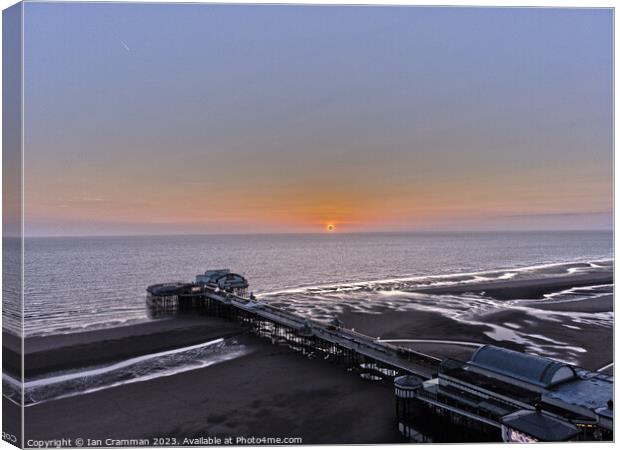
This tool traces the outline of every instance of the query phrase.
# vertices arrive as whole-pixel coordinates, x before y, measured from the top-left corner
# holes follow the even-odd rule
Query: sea
[[[485,313],[514,307],[525,316],[525,322],[539,315],[540,311],[514,301],[498,301],[483,295],[420,295],[415,289],[424,286],[444,286],[481,281],[613,270],[613,236],[611,232],[587,232],[543,232],[352,234],[335,233],[315,234],[96,237],[26,238],[25,243],[23,336],[32,337],[76,333],[93,330],[114,328],[163,318],[153,316],[146,304],[145,290],[148,285],[170,281],[192,281],[196,275],[208,269],[227,268],[246,276],[257,298],[316,320],[329,320],[345,310],[378,315],[388,312],[430,311],[452,319],[461,325],[486,326],[484,334],[493,341],[511,341],[523,346],[526,351],[576,363],[586,351],[575,342],[560,340],[539,330],[533,335],[516,323],[484,321]],[[28,406],[204,368],[251,353],[253,349],[232,337],[218,339],[161,352],[146,354],[113,363],[72,369],[26,378],[25,383],[3,372],[3,396],[11,401]],[[18,241],[4,239],[3,326],[6,332],[22,335],[21,307],[18,286],[21,275]],[[574,330],[590,327],[609,329],[613,327],[613,312],[570,312],[548,317],[558,327]],[[569,301],[595,298],[613,293],[613,284],[565,289],[549,294],[545,301]],[[424,342],[416,338],[407,342]]]
[[[356,292],[369,292],[364,287],[386,291],[401,289],[403,285],[457,283],[472,277],[506,278],[519,271],[534,271],[560,265],[573,269],[613,264],[613,233],[609,231],[546,231],[542,232],[398,233],[358,233],[286,234],[96,237],[34,237],[25,239],[24,256],[24,312],[23,335],[28,337],[72,333],[115,327],[152,320],[145,303],[145,287],[156,283],[193,280],[195,275],[210,269],[228,268],[245,276],[253,293],[267,302],[271,299],[312,302],[314,297],[329,305],[347,302],[363,311],[373,297]],[[20,277],[18,265],[10,266],[5,264],[3,330],[22,335],[21,308],[14,286]],[[316,319],[328,319],[331,309],[312,309]],[[338,295],[324,295],[325,289]],[[4,242],[5,248],[10,249],[10,243]]]

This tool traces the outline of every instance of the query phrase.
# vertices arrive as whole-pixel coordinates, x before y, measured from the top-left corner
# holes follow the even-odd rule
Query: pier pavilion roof
[[[474,353],[468,363],[469,367],[479,368],[485,371],[494,373],[540,387],[546,388],[562,382],[576,378],[576,372],[570,365],[539,356],[518,352],[503,348],[488,345],[480,348]]]
[[[211,284],[216,285],[221,289],[227,290],[232,289],[248,289],[249,284],[246,278],[239,274],[231,273],[229,269],[218,269],[216,270],[209,270],[202,274],[196,275],[196,282],[200,284]]]
[[[579,434],[578,428],[569,422],[557,419],[537,411],[521,410],[502,417],[502,423],[509,428],[522,432],[540,441],[565,441],[570,439]]]
[[[174,282],[169,283],[164,283],[152,285],[147,287],[147,291],[151,294],[157,296],[169,296],[195,293],[197,288],[198,292],[200,289],[196,284],[192,283]]]
[[[423,380],[416,376],[412,375],[403,375],[393,379],[396,386],[404,389],[411,388],[409,389],[417,388],[421,386],[423,382]]]
[[[543,399],[546,403],[565,406],[570,405],[572,409],[582,414],[589,415],[588,411],[593,411],[596,415],[605,417],[611,419],[613,418],[613,407],[611,402],[613,398],[613,377],[601,373],[582,371],[580,369],[579,378],[552,388],[551,390],[543,395]]]

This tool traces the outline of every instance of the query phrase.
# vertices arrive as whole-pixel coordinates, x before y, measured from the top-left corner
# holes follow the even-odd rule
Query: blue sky
[[[89,234],[314,231],[334,222],[342,231],[383,231],[429,229],[518,229],[611,228],[612,219],[612,10],[597,9],[466,8],[32,3],[25,6],[25,212],[28,234]]]

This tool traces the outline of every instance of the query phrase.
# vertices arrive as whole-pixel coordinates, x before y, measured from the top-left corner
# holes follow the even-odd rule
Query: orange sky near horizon
[[[55,195],[51,196],[48,188],[43,197],[33,189],[27,189],[25,197],[27,223],[65,224],[97,230],[97,224],[113,223],[143,225],[156,231],[205,232],[321,232],[329,223],[334,224],[339,232],[356,231],[389,231],[451,229],[457,222],[464,229],[477,228],[483,220],[502,228],[506,219],[524,216],[543,217],[581,214],[599,219],[609,208],[608,183],[604,178],[593,184],[590,177],[579,185],[579,174],[584,175],[585,167],[573,173],[567,173],[558,181],[550,183],[544,171],[532,172],[526,181],[522,174],[502,174],[489,188],[490,174],[478,178],[454,180],[449,185],[445,179],[429,180],[419,183],[396,177],[339,184],[335,182],[288,180],[290,184],[278,187],[264,182],[241,186],[221,181],[225,189],[204,185],[164,184],[158,187],[156,179],[143,183],[123,177],[89,175],[88,180],[65,177],[54,185]],[[584,204],[583,198],[594,198],[600,201]],[[75,196],[75,186],[81,186],[82,196]],[[587,222],[576,221],[576,227],[587,227]],[[37,188],[38,182],[34,179],[28,186]]]
[[[299,232],[325,232],[327,224],[334,223],[337,232],[442,230],[609,229],[613,223],[613,90],[612,13],[608,10],[445,8],[399,8],[248,6],[101,4],[90,6],[27,4],[24,44],[25,71],[24,212],[27,235],[50,235]]]

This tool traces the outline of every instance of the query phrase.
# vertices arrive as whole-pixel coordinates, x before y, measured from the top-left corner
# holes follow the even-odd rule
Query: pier
[[[147,287],[147,302],[154,308],[178,308],[182,310],[196,310],[210,315],[240,322],[256,335],[287,346],[309,357],[330,360],[360,374],[364,379],[388,382],[394,386],[396,401],[396,422],[401,433],[412,441],[429,442],[433,434],[442,434],[443,427],[450,427],[450,435],[460,441],[520,441],[613,440],[613,377],[596,372],[592,372],[547,358],[488,345],[480,346],[469,361],[444,360],[348,329],[337,318],[327,323],[309,319],[257,300],[248,290],[248,281],[242,276],[223,269],[209,271],[197,276],[195,282],[158,284]]]
[[[425,380],[433,378],[437,374],[441,359],[400,346],[378,341],[378,339],[346,328],[339,322],[323,323],[299,316],[283,309],[258,301],[247,292],[248,284],[245,278],[225,270],[214,270],[197,276],[195,283],[173,283],[154,285],[147,289],[149,303],[166,308],[194,309],[211,315],[239,321],[250,328],[256,334],[281,343],[285,343],[306,354],[318,356],[344,363],[364,371],[368,376],[392,380],[395,376],[406,375],[413,375]]]

